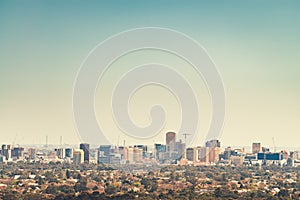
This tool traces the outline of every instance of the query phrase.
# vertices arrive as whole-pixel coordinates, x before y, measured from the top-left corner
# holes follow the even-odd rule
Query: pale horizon
[[[75,80],[80,66],[93,48],[111,36],[130,29],[148,27],[160,27],[179,31],[191,37],[203,46],[217,67],[222,78],[226,97],[226,115],[223,129],[219,138],[222,146],[249,146],[254,142],[261,142],[263,146],[273,147],[273,137],[277,147],[294,147],[300,149],[300,103],[299,56],[300,48],[300,15],[299,11],[300,1],[230,1],[218,4],[214,1],[204,2],[200,1],[180,2],[162,1],[141,3],[135,0],[129,3],[112,1],[103,3],[96,1],[70,3],[57,1],[28,1],[24,2],[10,1],[0,1],[0,8],[0,123],[0,144],[44,144],[46,135],[48,135],[48,144],[58,144],[61,135],[65,144],[78,144],[82,142],[76,130],[72,107],[72,97]],[[182,74],[193,88],[200,108],[199,131],[193,145],[198,146],[203,145],[211,116],[211,106],[209,94],[202,79],[195,74],[186,63],[172,55],[155,51],[145,51],[132,53],[114,63],[101,80],[96,92],[96,102],[95,109],[97,120],[103,122],[103,127],[113,144],[126,139],[126,144],[134,144],[139,141],[127,139],[116,126],[110,110],[108,98],[117,81],[126,70],[131,70],[133,66],[146,62],[162,62],[171,66]],[[149,112],[151,106],[158,103],[164,105],[167,112],[166,124],[154,140],[142,141],[148,144],[165,142],[165,132],[172,130],[177,132],[180,125],[180,108],[176,99],[168,92],[159,87],[149,86],[135,93],[129,104],[129,111],[135,124],[143,127],[151,123]],[[177,139],[183,139],[182,133],[178,133]]]

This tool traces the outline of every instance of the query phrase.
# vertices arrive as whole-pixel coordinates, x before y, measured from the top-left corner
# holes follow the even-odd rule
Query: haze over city
[[[32,1],[21,2],[11,1],[0,1],[0,57],[0,130],[2,143],[29,144],[44,144],[46,135],[50,144],[58,144],[61,135],[65,144],[77,144],[81,142],[76,130],[72,108],[72,92],[77,73],[83,61],[94,47],[112,35],[134,28],[143,27],[162,27],[177,30],[191,37],[203,46],[216,65],[224,83],[226,98],[226,116],[223,130],[220,139],[224,145],[243,146],[250,146],[252,141],[259,141],[268,146],[272,146],[274,137],[277,146],[299,147],[300,131],[299,78],[300,26],[299,1],[282,2],[278,1],[230,1],[218,4],[213,0],[201,4],[197,1],[171,3],[167,1],[146,2],[134,1],[119,3],[112,1],[101,3],[94,1],[83,3]],[[146,62],[164,62],[178,71],[189,81],[197,96],[200,109],[199,130],[194,144],[198,145],[203,144],[211,116],[211,106],[209,94],[202,79],[194,73],[190,66],[175,56],[162,52],[149,50],[130,54],[114,63],[104,76],[97,89],[96,98],[96,114],[111,142],[115,144],[124,139],[123,134],[114,123],[108,100],[111,90],[124,71],[129,70],[134,66]],[[165,126],[154,141],[164,143],[164,136],[167,131],[178,131],[180,124],[180,108],[175,98],[167,91],[160,87],[148,86],[137,92],[131,99],[129,109],[133,121],[140,126],[145,126],[150,123],[149,112],[152,105],[158,103],[164,106],[167,114]],[[126,139],[127,144],[135,144],[134,140]],[[153,144],[153,139],[144,143]],[[182,133],[177,135],[183,139]]]

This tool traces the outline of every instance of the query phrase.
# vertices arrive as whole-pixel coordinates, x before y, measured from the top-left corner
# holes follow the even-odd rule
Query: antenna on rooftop
[[[185,144],[186,144],[187,136],[192,134],[183,133],[185,134],[181,134],[184,136],[185,140]]]
[[[46,147],[48,147],[48,135],[46,135]]]
[[[60,147],[62,147],[62,136],[60,136]]]

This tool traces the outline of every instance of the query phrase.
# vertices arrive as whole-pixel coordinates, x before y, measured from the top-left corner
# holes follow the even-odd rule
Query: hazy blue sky
[[[25,1],[1,0],[0,6],[0,143],[23,143],[45,143],[45,135],[49,135],[49,143],[58,143],[61,134],[65,143],[79,143],[75,128],[72,111],[72,87],[80,65],[91,49],[109,36],[128,29],[149,26],[171,28],[189,35],[203,45],[220,70],[226,90],[227,102],[227,115],[221,139],[222,143],[228,145],[250,145],[252,141],[260,141],[266,145],[272,145],[273,136],[277,146],[299,146],[300,136],[300,64],[300,1],[267,0],[235,1],[170,1],[166,0],[158,1],[113,1]],[[170,123],[166,129],[173,129]]]

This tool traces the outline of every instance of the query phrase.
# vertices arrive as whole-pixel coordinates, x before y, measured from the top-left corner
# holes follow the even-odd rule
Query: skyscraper
[[[197,147],[198,151],[198,160],[203,163],[209,163],[209,148],[207,147]]]
[[[216,147],[220,147],[221,145],[220,146],[220,141],[215,139],[213,140],[207,141],[206,143],[206,147],[212,148]]]
[[[197,148],[187,148],[186,151],[186,158],[187,160],[195,162],[198,161],[198,152]]]
[[[82,149],[84,153],[84,161],[90,162],[89,161],[89,153],[90,147],[89,149],[89,144],[85,143],[81,143],[80,145],[80,149]]]
[[[57,148],[55,149],[56,155],[57,157],[61,159],[63,159],[65,156],[65,152],[63,148]]]
[[[167,133],[166,134],[166,140],[167,152],[174,152],[175,148],[176,137],[176,133],[174,132],[169,132]]]
[[[65,157],[72,158],[73,156],[73,149],[71,148],[66,148],[65,151]]]
[[[23,157],[24,149],[23,147],[14,147],[11,152],[12,159],[13,158],[14,158],[18,159],[22,157]]]
[[[181,140],[177,141],[179,142],[175,142],[175,152],[177,152],[177,154],[176,159],[185,158],[186,155],[185,154],[186,144],[181,142],[183,141]]]
[[[206,147],[209,148],[209,153],[207,154],[209,158],[209,162],[212,163],[217,163],[219,160],[220,148],[221,144],[220,146],[220,141],[215,139],[213,140],[207,141],[206,143]]]
[[[155,149],[154,147],[155,155],[154,153],[156,160],[161,160],[163,156],[162,156],[166,151],[166,145],[160,144],[155,144]]]
[[[119,147],[119,152],[117,153],[121,154],[121,159],[124,160],[128,160],[128,148],[123,146],[122,146]]]
[[[134,148],[138,148],[142,150],[142,152],[143,158],[147,158],[148,156],[148,149],[147,145],[134,145]]]
[[[209,155],[208,153],[209,159],[209,163],[217,163],[219,160],[219,155],[221,151],[219,147],[212,147],[214,148],[209,148]]]
[[[261,150],[261,143],[252,143],[252,152],[253,154],[261,152],[262,148]]]
[[[104,153],[105,156],[109,156],[112,152],[111,153],[112,147],[111,145],[100,145],[99,150],[100,151],[104,152]]]
[[[73,153],[73,164],[74,164],[76,165],[84,162],[84,151],[81,149],[77,149],[79,150],[75,150]]]
[[[32,148],[29,148],[28,151],[28,155],[29,159],[35,159],[36,155],[36,149]]]

